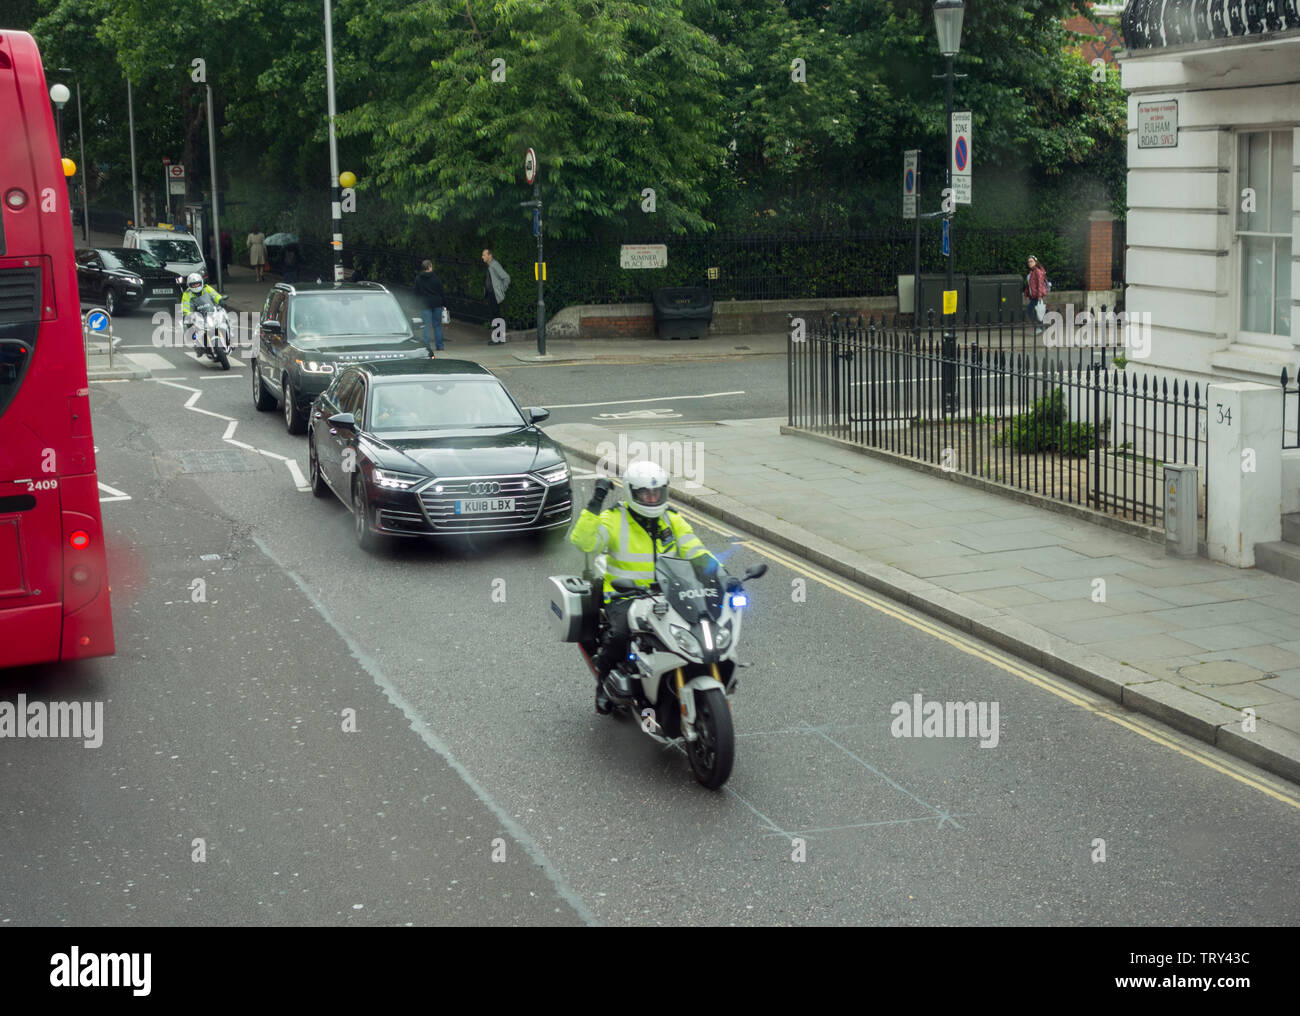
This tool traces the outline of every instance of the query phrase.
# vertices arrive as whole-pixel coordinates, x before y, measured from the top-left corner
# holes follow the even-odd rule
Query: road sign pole
[[[919,340],[920,330],[921,289],[920,274],[920,225],[921,221],[919,179],[919,155],[914,176],[915,211],[914,220],[914,327]]]
[[[537,342],[539,355],[546,355],[544,288],[545,265],[543,252],[542,205],[540,193],[540,181],[534,183],[534,199],[537,203],[536,211],[537,217],[537,277],[538,290],[537,313]]]
[[[951,320],[945,312],[944,318],[945,326],[943,340],[943,361],[941,369],[941,380],[943,411],[947,413],[956,413],[956,358],[955,312]],[[952,123],[953,101],[953,56],[946,56],[947,164],[946,171],[948,192],[947,200],[954,200],[952,163],[953,159],[953,136]],[[947,254],[946,276],[947,280],[946,292],[954,291],[954,256],[951,240],[951,213],[947,213],[944,220],[948,227],[949,248]]]

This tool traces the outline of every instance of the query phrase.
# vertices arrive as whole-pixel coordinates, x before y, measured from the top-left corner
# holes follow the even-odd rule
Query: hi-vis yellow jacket
[[[665,533],[662,526],[656,546],[652,546],[650,535],[631,517],[625,501],[597,515],[587,509],[583,510],[570,535],[571,542],[587,553],[606,553],[606,565],[604,591],[607,596],[613,592],[612,579],[630,579],[640,586],[648,586],[654,582],[654,552],[692,560],[702,556],[713,557],[683,518],[672,510],[666,511],[661,522],[666,522],[670,532]]]

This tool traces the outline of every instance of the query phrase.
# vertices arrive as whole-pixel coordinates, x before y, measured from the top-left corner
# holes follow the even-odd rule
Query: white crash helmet
[[[665,470],[650,460],[639,460],[630,464],[624,473],[623,480],[629,495],[629,507],[636,513],[646,517],[660,518],[668,508],[668,492],[669,478]]]
[[[195,272],[188,275],[186,282],[187,288],[192,292],[200,292],[204,287],[204,280],[200,273]]]

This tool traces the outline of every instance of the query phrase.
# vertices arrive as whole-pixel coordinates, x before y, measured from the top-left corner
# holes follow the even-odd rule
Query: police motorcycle
[[[196,296],[192,302],[186,325],[191,330],[191,342],[196,353],[201,356],[205,355],[218,362],[223,370],[230,370],[229,356],[231,351],[229,318],[224,306],[215,302],[210,294],[205,291]]]
[[[642,731],[659,743],[684,745],[697,781],[710,789],[719,789],[730,776],[734,762],[735,738],[729,698],[739,688],[735,670],[751,664],[736,662],[743,612],[748,602],[741,580],[730,576],[724,585],[716,575],[699,578],[689,559],[656,553],[654,564],[655,583],[645,589],[626,579],[612,580],[615,595],[634,599],[627,618],[631,636],[627,658],[619,662],[603,684],[619,715],[637,714]],[[551,622],[561,642],[576,643],[594,677],[593,660],[609,631],[601,605],[603,597],[604,555],[588,556],[582,576],[549,576]],[[768,566],[762,564],[748,568],[742,579],[761,578]]]

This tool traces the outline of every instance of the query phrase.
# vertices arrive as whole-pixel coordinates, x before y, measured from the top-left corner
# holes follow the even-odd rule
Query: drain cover
[[[239,472],[252,471],[254,467],[249,464],[242,451],[235,449],[221,449],[217,450],[201,450],[183,451],[178,453],[182,467],[182,471],[186,473]]]

